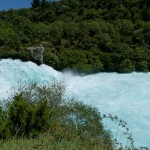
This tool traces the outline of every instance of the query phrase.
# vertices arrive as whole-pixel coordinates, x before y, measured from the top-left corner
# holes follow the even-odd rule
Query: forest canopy
[[[19,58],[26,61],[29,60],[34,61],[27,49],[30,46],[36,46],[43,42],[46,49],[44,55],[44,63],[53,67],[58,70],[62,70],[66,68],[70,68],[88,73],[105,71],[110,72],[114,71],[124,73],[124,72],[141,71],[150,71],[150,4],[150,0],[75,0],[62,0],[57,2],[53,2],[45,0],[32,0],[32,8],[15,10],[11,9],[7,11],[0,11],[0,58]]]

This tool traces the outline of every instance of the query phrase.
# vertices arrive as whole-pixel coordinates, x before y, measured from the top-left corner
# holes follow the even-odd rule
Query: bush
[[[119,72],[124,73],[129,73],[135,71],[135,68],[131,61],[128,59],[126,59],[122,61],[120,65]]]
[[[96,108],[91,108],[93,107],[84,104],[80,102],[72,101],[71,101],[67,104],[68,106],[68,111],[65,118],[64,124],[72,124],[73,128],[73,130],[75,130],[77,131],[77,135],[84,141],[89,141],[93,140],[94,143],[98,143],[102,145],[101,146],[109,147],[109,148],[114,146],[113,143],[113,141],[110,132],[104,129],[102,122],[101,114],[100,113]]]
[[[24,99],[21,95],[16,95],[18,96],[15,96],[12,102],[9,106],[8,113],[9,117],[8,121],[9,121],[10,130],[13,136],[14,135],[19,136],[23,135],[28,136],[31,134],[36,134],[41,132],[42,131],[46,131],[47,128],[48,130],[49,118],[51,114],[51,109],[48,108],[48,104],[46,100],[42,100],[37,102],[38,103],[31,103]]]
[[[142,71],[146,72],[147,71],[148,73],[148,65],[147,61],[142,61],[137,64],[137,69],[138,71]]]
[[[25,136],[35,136],[44,131],[48,130],[50,126],[50,120],[52,120],[55,118],[57,113],[53,113],[54,110],[59,107],[59,105],[63,103],[63,96],[64,90],[61,84],[57,84],[55,83],[49,86],[40,86],[36,84],[32,84],[19,87],[17,92],[15,96],[13,97],[11,101],[10,100],[4,104],[3,108],[0,109],[0,138],[4,139],[6,138],[10,138],[13,136],[18,136],[16,137]],[[53,114],[53,119],[51,119],[51,118]]]
[[[64,100],[64,88],[62,84],[55,83],[53,84],[44,86],[40,86],[36,84],[32,84],[18,88],[18,91],[10,102],[9,100],[4,107],[0,109],[0,139],[10,139],[13,137],[21,138],[19,137],[34,137],[34,138],[38,136],[42,133],[46,133],[48,135],[53,137],[55,142],[62,141],[62,140],[73,141],[76,139],[83,143],[86,143],[92,150],[93,145],[101,145],[101,147],[105,146],[113,148],[114,146],[112,138],[110,132],[104,129],[101,116],[97,109],[91,107],[80,102],[69,100]]]

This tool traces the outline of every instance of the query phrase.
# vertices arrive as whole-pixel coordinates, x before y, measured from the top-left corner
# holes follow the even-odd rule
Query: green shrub
[[[128,59],[123,60],[120,64],[119,71],[119,72],[124,73],[129,73],[135,71],[135,68],[131,61]]]
[[[34,134],[39,133],[42,131],[46,131],[44,130],[48,129],[49,119],[51,112],[52,111],[48,108],[48,104],[47,101],[43,100],[39,101],[36,103],[32,103],[24,99],[21,95],[16,95],[18,96],[15,96],[12,102],[9,106],[8,110],[9,120],[8,119],[11,133],[12,131],[12,135],[21,136],[21,135],[28,136],[30,135],[28,134]]]
[[[11,135],[11,133],[9,129],[8,122],[7,112],[5,111],[0,107],[0,139],[6,139],[10,137]]]
[[[45,136],[49,139],[51,143],[61,143],[62,141],[66,141],[66,144],[74,142],[74,141],[80,144],[81,147],[86,147],[86,149],[93,149],[97,147],[104,149],[109,149],[114,150],[116,147],[116,142],[113,138],[110,131],[105,129],[102,122],[102,118],[100,113],[97,109],[77,101],[68,99],[64,99],[64,89],[63,85],[58,83],[53,84],[44,86],[40,85],[34,84],[18,87],[18,91],[13,97],[11,101],[10,100],[3,105],[3,107],[0,107],[0,140],[10,139],[15,138],[37,138],[41,136]],[[115,120],[116,117],[108,116],[109,119]],[[132,144],[133,146],[133,142],[131,140]],[[124,123],[122,126],[124,127]],[[126,125],[125,128],[127,130]]]
[[[137,70],[140,71],[144,71],[144,72],[148,71],[148,65],[147,61],[142,61],[138,63],[137,66]]]
[[[93,141],[93,143],[98,143],[102,145],[100,146],[108,146],[109,148],[114,146],[113,143],[112,137],[110,132],[104,129],[104,127],[102,123],[102,119],[100,113],[96,108],[92,108],[91,106],[86,105],[81,102],[74,101],[70,101],[67,105],[68,105],[68,112],[64,115],[66,115],[65,117],[64,124],[70,125],[71,123],[73,130],[75,130],[76,131],[78,136],[84,141]]]

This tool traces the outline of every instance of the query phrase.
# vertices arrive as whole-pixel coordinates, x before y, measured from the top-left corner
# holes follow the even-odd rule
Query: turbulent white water
[[[66,94],[69,96],[73,96],[87,104],[91,105],[98,108],[102,113],[110,114],[116,115],[121,118],[128,123],[128,127],[133,134],[135,141],[135,145],[140,146],[150,146],[150,91],[149,93],[150,87],[150,73],[134,73],[128,74],[106,73],[100,73],[91,75],[83,76],[76,76],[69,72],[61,73],[57,71],[52,68],[45,65],[38,66],[31,62],[22,62],[19,60],[15,60],[7,59],[0,61],[0,100],[1,100],[9,95],[6,91],[10,91],[10,87],[16,86],[19,81],[23,82],[28,80],[33,81],[40,82],[40,83],[53,81],[55,79],[60,81],[64,81],[66,86]],[[119,134],[121,129],[120,129],[114,125],[107,123],[106,125],[111,128],[114,134]],[[125,139],[119,135],[118,136],[122,142]]]

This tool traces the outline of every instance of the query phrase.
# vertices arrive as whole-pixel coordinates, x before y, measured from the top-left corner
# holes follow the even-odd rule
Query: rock
[[[39,63],[43,63],[43,55],[45,50],[45,46],[44,48],[42,44],[39,45],[41,46],[32,47],[28,47],[27,50],[29,50],[32,58],[36,61],[41,62]]]

